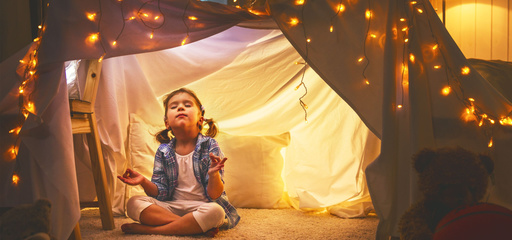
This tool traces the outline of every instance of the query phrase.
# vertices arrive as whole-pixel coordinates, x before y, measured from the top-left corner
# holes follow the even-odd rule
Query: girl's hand
[[[215,155],[212,153],[210,153],[209,156],[211,160],[211,164],[209,170],[208,169],[208,174],[211,175],[218,172],[219,171],[224,167],[224,163],[226,162],[227,158],[225,158],[221,159],[220,157]]]
[[[117,176],[119,180],[120,179],[123,182],[130,185],[138,185],[142,183],[145,178],[143,175],[133,170],[128,168],[125,173],[121,176]]]

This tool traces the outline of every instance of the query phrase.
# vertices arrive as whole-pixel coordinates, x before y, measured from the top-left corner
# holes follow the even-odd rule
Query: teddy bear
[[[483,154],[476,154],[460,147],[443,147],[445,148],[433,149],[426,148],[420,151],[413,156],[413,164],[414,168],[418,174],[418,180],[417,185],[419,192],[419,199],[409,207],[409,208],[402,216],[399,222],[400,239],[408,240],[412,239],[416,240],[431,239],[438,223],[446,214],[455,209],[476,204],[482,200],[487,191],[488,180],[494,169],[494,164],[491,158]]]
[[[50,240],[50,222],[51,204],[49,200],[45,199],[40,199],[32,204],[22,204],[12,208],[7,211],[0,216],[0,239],[5,240],[23,239],[28,240]]]

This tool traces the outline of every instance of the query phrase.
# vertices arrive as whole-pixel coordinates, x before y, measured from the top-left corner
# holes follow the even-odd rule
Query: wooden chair
[[[70,99],[70,105],[72,128],[73,134],[86,134],[89,150],[93,175],[103,229],[108,230],[114,229],[115,227],[112,211],[111,199],[107,181],[102,150],[98,132],[96,118],[94,112],[94,108],[101,70],[102,64],[97,60],[87,60],[88,65],[88,69],[83,99]],[[71,237],[69,238],[81,239],[79,224],[77,224]]]

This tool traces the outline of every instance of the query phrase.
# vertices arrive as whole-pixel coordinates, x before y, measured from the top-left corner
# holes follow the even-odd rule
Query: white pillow
[[[130,114],[129,134],[128,138],[129,144],[129,159],[130,163],[128,167],[140,173],[150,180],[153,172],[154,160],[155,153],[160,143],[156,140],[155,135],[161,130],[165,129],[165,125],[157,126],[153,126],[146,123],[136,114]],[[128,186],[126,195],[127,199],[136,195],[145,195],[144,189],[140,186]]]
[[[290,134],[286,133],[274,136],[235,136],[224,133],[220,133],[216,138],[224,154],[228,159],[225,165],[224,182],[225,180],[225,190],[231,203],[236,207],[253,208],[286,208],[291,206],[282,198],[284,191],[284,183],[281,175],[283,167],[284,161],[280,151],[290,143]]]
[[[219,143],[222,151],[228,159],[225,165],[224,179],[225,183],[225,190],[231,203],[236,207],[257,208],[285,208],[291,206],[282,198],[284,191],[284,184],[281,174],[283,167],[284,161],[280,151],[290,143],[290,133],[273,136],[236,136],[220,132],[215,138]],[[128,138],[129,144],[129,167],[142,174],[147,178],[151,179],[154,163],[154,156],[159,144],[154,135],[165,127],[164,125],[158,126],[149,125],[136,114],[130,114],[129,134]],[[145,195],[141,186],[127,187],[126,199],[136,195]]]

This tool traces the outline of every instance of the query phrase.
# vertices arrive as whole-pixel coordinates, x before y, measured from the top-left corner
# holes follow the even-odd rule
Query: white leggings
[[[193,216],[200,226],[204,233],[205,232],[213,228],[219,227],[225,223],[225,213],[223,208],[218,204],[214,202],[185,201],[181,200],[171,201],[160,201],[154,198],[147,196],[134,196],[129,199],[126,207],[128,216],[134,220],[139,221],[141,212],[148,207],[153,204],[160,206],[179,216],[183,216],[188,213],[192,212]]]

